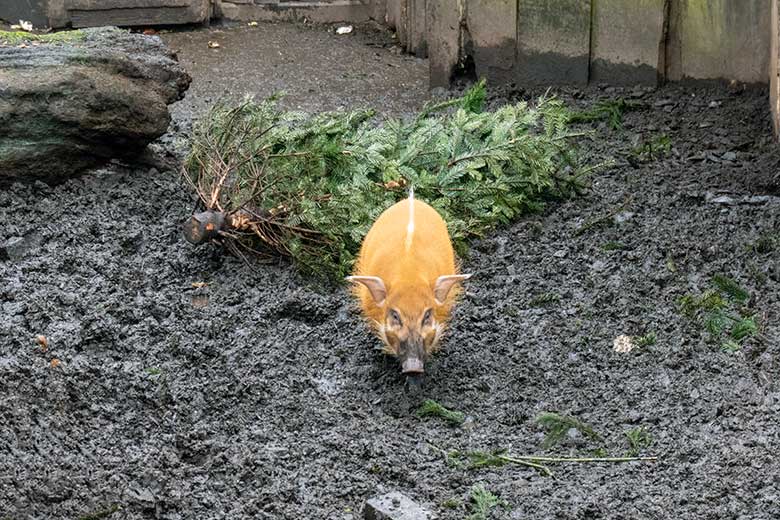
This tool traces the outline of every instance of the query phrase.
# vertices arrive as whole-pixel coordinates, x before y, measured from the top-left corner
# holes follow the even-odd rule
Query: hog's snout
[[[411,357],[406,359],[402,362],[402,373],[405,375],[409,375],[424,374],[424,365],[422,360],[418,358]]]

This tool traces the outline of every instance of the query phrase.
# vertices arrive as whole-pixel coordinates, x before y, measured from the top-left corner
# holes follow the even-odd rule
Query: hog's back
[[[364,276],[377,276],[383,279],[389,291],[396,287],[424,284],[432,288],[438,276],[456,274],[455,256],[445,222],[435,209],[422,201],[406,199],[395,204],[383,212],[370,229],[362,244],[354,274]],[[382,320],[382,312],[374,302],[368,290],[360,284],[356,289],[364,313],[368,317],[378,321]],[[410,203],[414,205],[414,231],[408,249],[406,245]]]

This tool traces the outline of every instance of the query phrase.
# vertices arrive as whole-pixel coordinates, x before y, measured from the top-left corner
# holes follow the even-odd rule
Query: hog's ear
[[[437,304],[442,305],[446,300],[447,296],[452,288],[455,284],[466,280],[472,276],[471,274],[463,274],[459,275],[445,275],[438,277],[434,285],[434,296]]]
[[[386,298],[387,293],[385,285],[381,278],[373,276],[348,276],[345,280],[352,282],[357,282],[363,284],[369,291],[377,305],[382,305]]]

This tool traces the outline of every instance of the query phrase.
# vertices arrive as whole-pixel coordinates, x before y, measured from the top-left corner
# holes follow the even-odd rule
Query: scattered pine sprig
[[[571,112],[569,116],[569,122],[574,123],[599,121],[606,120],[612,129],[616,130],[622,128],[623,117],[624,113],[630,110],[638,108],[638,104],[626,101],[623,97],[618,99],[604,100],[598,102],[592,107],[586,110]]]
[[[744,289],[734,280],[724,275],[717,274],[712,277],[713,284],[724,294],[741,304],[746,303],[750,296],[748,292]]]
[[[652,437],[648,431],[643,427],[637,427],[625,433],[629,444],[628,456],[637,456],[642,450],[651,446],[653,441]]]
[[[442,418],[454,425],[460,425],[465,421],[465,417],[462,412],[450,410],[433,400],[426,399],[416,413],[420,417],[429,417],[433,416]]]
[[[639,144],[628,152],[628,160],[634,167],[639,163],[651,162],[668,156],[672,150],[672,142],[670,137],[664,133],[644,140]]]
[[[570,429],[574,428],[584,435],[594,440],[600,440],[600,436],[589,426],[582,422],[570,416],[564,416],[551,412],[546,412],[541,414],[536,418],[536,422],[548,431],[542,446],[546,449],[548,449],[562,440]]]
[[[470,494],[472,514],[467,517],[467,520],[487,520],[492,510],[499,506],[506,506],[505,502],[489,491],[482,485],[482,484],[478,484],[473,486]]]
[[[759,334],[759,327],[755,316],[747,306],[750,299],[750,293],[743,288],[733,279],[719,274],[712,277],[712,284],[714,288],[706,291],[699,296],[688,294],[679,298],[678,303],[681,312],[690,319],[701,323],[707,331],[712,339],[721,340],[722,348],[727,351],[732,352],[739,350],[745,340]],[[722,339],[724,335],[728,335],[727,339]]]
[[[772,252],[779,248],[780,248],[780,233],[774,232],[764,232],[753,242],[747,245],[746,248],[749,252],[760,254],[767,254]]]
[[[558,294],[551,292],[547,292],[536,295],[529,300],[529,307],[541,307],[549,305],[556,303],[560,300],[560,296]]]
[[[643,335],[634,338],[634,344],[638,347],[643,347],[655,345],[657,340],[657,336],[655,332],[651,331]]]

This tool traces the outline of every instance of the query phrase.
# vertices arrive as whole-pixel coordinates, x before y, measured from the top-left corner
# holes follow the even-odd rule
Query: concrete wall
[[[670,80],[735,80],[747,83],[764,83],[768,81],[770,57],[770,0],[427,0],[429,14],[434,3],[435,19],[449,18],[447,24],[427,25],[421,38],[429,43],[432,68],[431,83],[437,85],[447,84],[455,67],[467,55],[473,57],[477,74],[499,83],[513,82],[522,85],[545,84],[582,84],[595,81],[617,84],[655,84]],[[402,44],[414,52],[415,26],[409,23],[410,7],[421,0],[386,0],[390,23],[397,27]],[[452,47],[458,47],[458,58],[452,58]],[[437,57],[434,47],[447,55]]]

